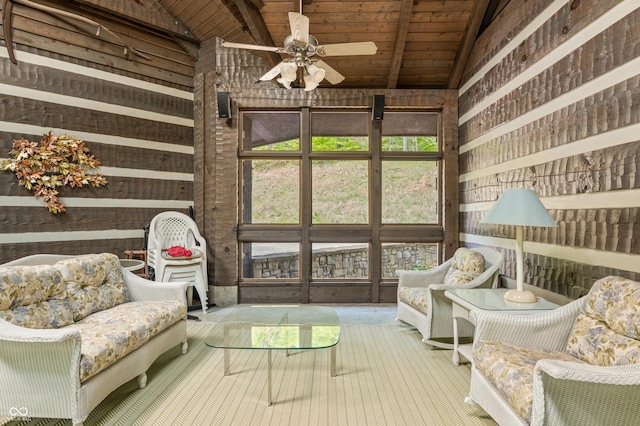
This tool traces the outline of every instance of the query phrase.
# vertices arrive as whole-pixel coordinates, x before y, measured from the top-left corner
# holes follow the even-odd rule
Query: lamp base
[[[507,301],[518,303],[537,303],[537,296],[532,292],[528,290],[523,290],[511,289],[505,293],[504,298]]]

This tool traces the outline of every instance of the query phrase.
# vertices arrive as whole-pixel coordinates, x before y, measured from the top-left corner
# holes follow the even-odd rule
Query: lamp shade
[[[556,227],[558,226],[541,202],[534,191],[527,189],[506,189],[495,204],[489,211],[480,223],[531,226]]]

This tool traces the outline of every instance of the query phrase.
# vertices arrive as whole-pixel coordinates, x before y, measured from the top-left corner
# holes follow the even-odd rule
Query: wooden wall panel
[[[246,285],[248,286],[243,286],[238,289],[238,303],[243,304],[288,303],[300,303],[302,295],[301,286],[299,285],[276,285],[262,286]]]
[[[460,90],[460,239],[465,246],[492,246],[505,254],[506,260],[501,273],[515,279],[514,227],[481,224],[481,220],[505,189],[525,187],[535,190],[558,224],[557,228],[528,227],[525,231],[525,282],[570,297],[583,293],[599,278],[612,274],[638,279],[640,275],[640,178],[638,172],[640,165],[640,36],[636,31],[640,18],[640,4],[615,0],[570,2],[538,0],[524,3],[511,2],[476,44]],[[497,43],[498,38],[505,36],[504,21],[513,23],[507,38],[520,41],[512,46],[506,41]],[[488,39],[498,44],[494,49],[482,49]],[[522,34],[528,26],[530,33]]]
[[[3,76],[3,84],[7,84],[12,86],[32,89],[49,93],[108,103],[112,103],[117,98],[117,105],[137,109],[186,118],[192,118],[192,100],[167,95],[166,93],[134,90],[129,90],[129,86],[121,83],[90,78],[72,78],[68,71],[34,64],[26,62],[20,62],[16,65],[12,64],[9,59],[0,57],[0,72]]]
[[[640,110],[636,107],[640,101],[640,76],[635,76],[627,80],[589,96],[556,111],[550,111],[541,118],[486,142],[476,148],[463,152],[460,157],[460,168],[461,174],[472,172],[480,164],[484,167],[495,166],[553,148],[562,148],[574,142],[578,153],[578,147],[591,137],[607,138],[607,132],[617,131],[626,127],[640,124]],[[465,139],[471,140],[468,133],[461,131]],[[585,153],[592,150],[585,148]]]
[[[530,2],[519,7],[515,2],[506,6],[497,22],[508,21],[507,25],[494,26],[479,38],[477,45],[489,47],[497,52],[518,35],[528,23],[547,8],[558,9],[558,13],[538,27],[513,50],[507,52],[504,58],[487,72],[486,76],[460,96],[460,110],[466,111],[490,94],[507,83],[514,77],[514,73],[521,73],[533,66],[569,38],[582,30],[596,18],[600,16],[621,0],[603,2],[599,0],[582,0],[577,2],[555,1],[546,1]],[[489,60],[494,57],[486,49],[483,60],[473,66],[473,71],[466,74],[468,78]],[[562,81],[571,74],[558,74]],[[482,53],[479,48],[475,48],[475,57]],[[501,31],[510,31],[498,40]],[[468,64],[473,64],[474,58],[470,58]]]
[[[125,53],[124,45],[104,30],[100,36],[96,36],[96,29],[95,25],[45,12],[16,3],[12,10],[12,33],[14,42],[19,46],[35,46],[51,52],[95,63],[105,64],[113,68],[136,72],[140,75],[146,75],[167,82],[178,83],[189,88],[193,74],[193,59],[170,38],[159,33],[147,30],[135,23],[127,22],[122,19],[74,5],[62,0],[43,0],[39,2],[59,10],[64,10],[101,23],[133,48],[145,53],[145,58],[129,52]]]
[[[0,115],[4,121],[19,122],[23,124],[29,124],[45,128],[70,129],[68,133],[86,132],[124,137],[191,146],[192,142],[192,127],[125,115],[128,111],[124,110],[120,113],[114,113],[92,110],[75,105],[67,105],[15,96],[3,96],[0,105]],[[118,106],[114,106],[113,110],[118,110]]]
[[[640,10],[636,10],[601,33],[596,35],[570,54],[525,82],[493,104],[475,115],[461,126],[461,132],[467,134],[467,140],[473,139],[505,122],[513,120],[536,108],[562,96],[609,72],[626,64],[637,58],[640,51],[640,33],[628,29],[640,26]],[[496,87],[503,85],[502,78],[491,74],[484,77],[490,85]],[[518,67],[514,63],[510,64],[512,69]]]
[[[42,243],[15,243],[10,245],[0,244],[0,257],[3,263],[26,256],[37,254],[54,254],[73,255],[93,253],[112,253],[124,257],[123,251],[130,249],[135,250],[143,248],[143,238],[113,239],[106,239],[102,238],[100,239],[77,241],[61,241]]]
[[[193,198],[193,182],[171,180],[163,181],[152,179],[122,177],[105,175],[108,180],[107,186],[95,188],[90,186],[79,189],[65,187],[60,189],[60,196],[64,198],[81,197],[95,200],[104,199],[133,199],[142,200],[146,199],[153,200],[169,200],[173,201],[180,200],[191,202]],[[4,172],[0,177],[0,186],[4,189],[0,190],[0,195],[5,196],[27,197],[33,195],[23,187],[19,186],[17,178],[10,172]],[[34,197],[40,204],[44,205],[40,198]]]
[[[102,163],[100,171],[110,182],[104,188],[61,189],[62,201],[68,209],[66,213],[55,215],[48,212],[43,202],[17,183],[15,176],[7,171],[0,172],[0,263],[35,253],[78,254],[92,252],[111,252],[123,257],[124,250],[144,248],[144,228],[156,214],[170,209],[187,213],[193,204],[194,182],[193,61],[173,40],[135,24],[100,13],[97,17],[128,40],[138,39],[151,56],[151,61],[122,55],[122,48],[88,33],[53,16],[19,6],[14,8],[14,45],[18,64],[10,63],[6,47],[0,47],[0,158],[8,157],[14,139],[25,138],[39,141],[43,134],[53,130],[55,134],[66,133],[84,140],[91,152]],[[65,8],[68,2],[46,1],[48,5]]]

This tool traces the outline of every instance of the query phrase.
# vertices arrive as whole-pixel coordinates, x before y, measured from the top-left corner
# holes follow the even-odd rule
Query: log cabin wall
[[[476,43],[459,89],[460,188],[460,239],[462,245],[495,247],[506,255],[506,261],[501,273],[515,280],[515,228],[508,226],[484,225],[479,222],[505,189],[522,187],[534,190],[558,224],[557,228],[525,228],[525,283],[573,298],[588,290],[595,280],[614,273],[634,279],[640,279],[640,47],[640,2],[612,0],[536,0],[525,2],[511,1]]]
[[[50,214],[41,200],[19,185],[14,173],[0,171],[0,263],[35,253],[77,254],[93,252],[111,252],[123,257],[123,250],[143,248],[145,227],[158,212],[174,209],[186,213],[193,204],[194,182],[193,115],[193,87],[194,59],[178,46],[171,38],[106,14],[94,15],[83,9],[68,10],[64,1],[42,1],[38,3],[75,13],[99,22],[146,55],[148,59],[124,52],[124,48],[103,30],[101,36],[95,36],[95,27],[75,20],[40,11],[14,3],[11,32],[18,64],[11,63],[4,38],[0,47],[0,158],[7,158],[14,139],[25,138],[39,142],[44,132],[65,133],[84,140],[91,153],[102,162],[100,171],[108,180],[107,187],[64,188],[61,193],[66,213]]]
[[[379,291],[363,291],[355,285],[344,283],[318,285],[310,289],[308,298],[303,295],[299,285],[269,283],[239,286],[238,224],[239,194],[238,146],[239,142],[238,111],[244,108],[268,109],[315,108],[371,108],[374,94],[385,94],[385,110],[402,109],[430,109],[442,111],[440,134],[443,146],[444,181],[451,183],[443,188],[442,218],[445,237],[441,257],[450,258],[458,245],[457,192],[457,152],[458,136],[457,90],[387,90],[325,88],[308,92],[299,89],[287,90],[274,81],[259,83],[258,78],[270,69],[266,61],[254,54],[244,50],[223,48],[221,39],[210,39],[201,44],[200,59],[196,65],[194,113],[195,117],[196,188],[204,188],[202,192],[196,191],[195,202],[196,211],[204,211],[205,234],[208,238],[209,259],[214,259],[210,273],[210,284],[214,284],[214,299],[218,305],[241,303],[287,302],[292,303],[362,303],[395,302],[396,285],[380,286]],[[231,100],[231,118],[218,118],[217,92],[227,92]]]

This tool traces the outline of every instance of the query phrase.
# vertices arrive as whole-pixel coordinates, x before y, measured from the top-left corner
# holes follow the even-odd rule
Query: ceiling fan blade
[[[258,50],[276,52],[280,51],[278,47],[258,45],[245,44],[241,43],[223,42],[223,46],[229,48],[238,48],[243,49]]]
[[[345,43],[333,44],[318,46],[317,50],[317,54],[321,56],[338,56],[361,55],[374,55],[377,51],[377,45],[373,42],[355,42],[353,43]]]
[[[339,84],[346,78],[333,68],[321,60],[316,60],[314,64],[325,70],[325,79],[332,84]]]
[[[299,13],[293,12],[288,13],[289,18],[291,33],[294,40],[308,45],[309,35],[309,18]]]
[[[271,80],[276,77],[280,73],[281,69],[285,62],[283,61],[278,64],[270,70],[265,74],[258,79],[261,81],[266,81]]]

